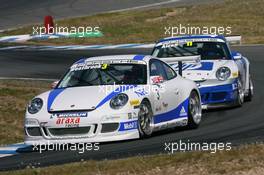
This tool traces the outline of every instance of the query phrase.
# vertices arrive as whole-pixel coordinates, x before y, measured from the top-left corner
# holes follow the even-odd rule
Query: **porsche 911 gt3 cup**
[[[183,71],[183,77],[188,78],[195,81],[199,87],[200,90],[203,108],[210,108],[242,105],[245,99],[251,101],[253,94],[253,85],[249,70],[249,62],[247,58],[236,52],[231,52],[226,38],[222,36],[212,35],[191,35],[189,36],[182,36],[171,38],[166,38],[159,41],[154,48],[152,55],[168,63],[176,70],[178,69],[178,61],[183,60],[183,64],[181,64]],[[199,57],[197,62],[192,62],[184,61],[185,60],[192,57]]]
[[[192,128],[197,128],[201,120],[201,104],[199,91],[196,85],[193,81],[185,79],[180,76],[166,63],[150,56],[136,55],[122,55],[118,56],[110,56],[94,57],[80,60],[73,64],[65,75],[58,83],[54,89],[37,96],[29,103],[25,117],[25,144],[46,143],[56,143],[101,142],[131,139],[150,136],[155,131],[172,127],[181,126],[188,126]]]

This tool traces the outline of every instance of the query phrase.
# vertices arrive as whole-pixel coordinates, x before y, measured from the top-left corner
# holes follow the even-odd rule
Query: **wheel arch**
[[[192,92],[198,93],[197,94],[199,98],[201,104],[202,103],[201,99],[201,95],[199,89],[197,88],[193,88],[190,92],[190,96]],[[188,110],[189,110],[189,109],[188,108]]]
[[[194,88],[193,88],[190,93],[189,101],[187,111],[188,109],[188,127],[192,129],[197,128],[198,128],[199,124],[201,120],[202,112],[201,99],[200,94],[198,89]],[[196,104],[199,105],[197,108],[192,108],[197,112],[199,113],[195,113],[195,115],[194,116],[193,114],[190,110],[190,99],[192,98],[192,94],[196,94],[199,99],[198,100]],[[201,118],[197,120],[199,121],[196,121],[197,119],[192,118],[197,116],[196,115],[199,115],[200,117]],[[193,102],[192,105],[193,107]]]
[[[150,100],[146,97],[145,97],[141,100],[141,104],[143,101],[147,101],[150,105],[151,107],[151,109],[153,105],[152,104]],[[152,110],[153,110],[154,109],[152,109]]]

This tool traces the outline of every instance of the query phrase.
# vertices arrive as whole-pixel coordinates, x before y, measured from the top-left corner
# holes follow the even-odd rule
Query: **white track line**
[[[0,154],[0,158],[10,156],[15,155],[13,154]]]
[[[4,47],[0,48],[0,50],[10,50],[17,49],[26,48],[29,46],[11,46],[7,47]]]
[[[5,145],[0,147],[0,158],[2,157],[11,156],[17,154],[17,152],[16,151],[20,148],[24,148],[28,146],[28,145],[23,144],[25,143],[17,143],[15,144]]]

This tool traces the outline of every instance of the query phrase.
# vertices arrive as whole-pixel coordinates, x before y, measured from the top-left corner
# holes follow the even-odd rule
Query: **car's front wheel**
[[[197,92],[193,90],[190,95],[189,99],[188,114],[188,127],[191,128],[197,128],[199,125],[201,121],[202,116],[202,112],[201,103],[199,96]]]
[[[245,98],[243,87],[240,79],[238,79],[237,84],[237,97],[236,102],[237,106],[242,106],[242,105],[244,102],[244,96]]]
[[[252,79],[253,78],[249,77],[249,88],[247,96],[245,96],[245,100],[248,101],[252,101],[252,100],[254,93],[254,89]]]
[[[154,123],[153,118],[153,114],[150,103],[146,100],[143,100],[141,104],[140,103],[140,108],[138,116],[138,126],[139,132],[141,137],[147,137],[151,136],[151,135],[153,131]]]

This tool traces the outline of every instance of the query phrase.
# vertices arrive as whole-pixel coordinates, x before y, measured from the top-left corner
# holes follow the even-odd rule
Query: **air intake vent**
[[[88,134],[90,130],[90,126],[86,127],[82,127],[72,128],[50,128],[48,129],[50,133],[54,136],[68,136],[81,135]]]
[[[102,124],[101,134],[102,133],[112,132],[117,130],[119,126],[119,123],[106,123]]]
[[[30,127],[26,128],[26,129],[29,136],[41,136],[40,128],[38,127]]]

